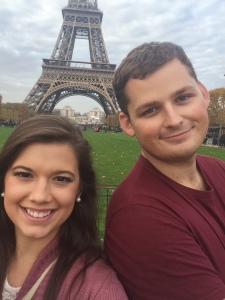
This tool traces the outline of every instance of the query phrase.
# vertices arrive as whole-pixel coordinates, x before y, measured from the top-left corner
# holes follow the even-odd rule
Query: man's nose
[[[176,109],[172,106],[167,108],[166,107],[164,114],[164,126],[169,128],[170,127],[176,127],[183,123],[183,118],[178,109]]]

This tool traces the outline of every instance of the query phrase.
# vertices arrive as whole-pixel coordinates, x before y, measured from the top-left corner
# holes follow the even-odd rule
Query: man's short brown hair
[[[132,78],[137,79],[144,79],[148,75],[158,70],[165,64],[173,59],[177,58],[182,64],[186,66],[191,76],[197,81],[197,77],[195,71],[191,62],[185,53],[182,47],[177,45],[170,42],[151,42],[149,43],[145,43],[135,48],[129,52],[127,56],[122,62],[117,69],[114,76],[113,82],[113,86],[118,103],[122,112],[129,116],[127,106],[128,108],[129,100],[127,96],[126,97],[125,88],[128,80]]]

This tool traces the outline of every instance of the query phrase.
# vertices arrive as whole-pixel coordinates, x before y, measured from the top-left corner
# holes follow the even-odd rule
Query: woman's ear
[[[130,119],[127,115],[122,112],[119,115],[119,119],[121,127],[126,134],[130,136],[135,136],[135,135]]]

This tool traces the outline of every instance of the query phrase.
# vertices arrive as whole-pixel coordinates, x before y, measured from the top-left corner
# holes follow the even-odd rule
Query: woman
[[[96,225],[97,211],[96,181],[91,159],[89,143],[82,137],[81,131],[65,118],[53,116],[38,115],[22,123],[15,129],[6,142],[0,155],[0,254],[0,294],[3,300],[8,299],[64,300],[73,299],[111,299],[127,299],[123,289],[114,272],[103,262],[101,244],[98,237]]]

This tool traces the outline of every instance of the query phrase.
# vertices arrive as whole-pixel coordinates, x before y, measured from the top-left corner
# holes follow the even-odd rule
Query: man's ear
[[[135,136],[135,135],[130,119],[127,115],[122,112],[119,115],[119,119],[121,127],[126,134],[130,136]]]
[[[199,88],[201,91],[204,99],[206,103],[206,107],[208,108],[210,101],[210,95],[206,87],[199,81],[197,82],[199,83],[197,83],[199,87]]]

